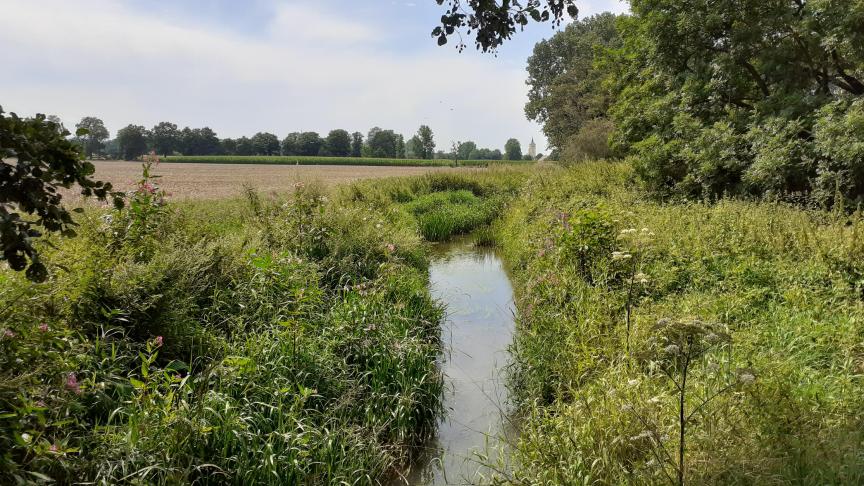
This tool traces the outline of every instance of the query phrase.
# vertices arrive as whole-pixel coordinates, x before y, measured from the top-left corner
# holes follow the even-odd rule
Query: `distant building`
[[[532,137],[528,150],[528,154],[532,159],[536,158],[536,145]]]

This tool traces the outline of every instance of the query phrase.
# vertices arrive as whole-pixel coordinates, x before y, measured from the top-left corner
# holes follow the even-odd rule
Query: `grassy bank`
[[[175,163],[242,164],[300,165],[352,165],[367,166],[433,166],[448,167],[457,166],[482,167],[504,165],[529,165],[534,163],[533,161],[485,160],[459,160],[455,162],[448,159],[394,159],[390,158],[295,156],[168,156],[163,159],[164,162]]]
[[[512,384],[524,422],[520,441],[514,451],[517,467],[506,479],[518,484],[664,484],[684,482],[690,484],[860,484],[864,479],[864,436],[861,411],[864,399],[864,307],[861,300],[864,289],[864,222],[858,217],[807,211],[779,204],[724,201],[714,204],[659,205],[632,188],[630,167],[623,165],[587,164],[574,169],[538,175],[526,186],[496,230],[514,279],[519,313]]]
[[[491,208],[517,189],[522,173],[495,170],[480,174],[446,174],[356,184],[331,194],[303,185],[290,196],[261,198],[251,190],[245,200],[156,204],[150,195],[120,213],[92,209],[81,215],[77,238],[56,238],[43,246],[43,257],[53,273],[47,283],[35,284],[8,270],[0,272],[0,483],[35,481],[168,484],[192,482],[246,484],[257,483],[370,484],[390,477],[431,434],[440,411],[442,380],[435,363],[440,351],[440,310],[427,293],[427,249],[422,234],[438,240],[492,220]],[[458,221],[430,231],[425,220],[438,212],[461,215]]]

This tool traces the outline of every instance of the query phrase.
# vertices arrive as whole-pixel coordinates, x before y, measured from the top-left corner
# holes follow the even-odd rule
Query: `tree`
[[[362,133],[358,132],[354,132],[352,135],[351,150],[351,157],[362,157],[363,141],[363,137]]]
[[[419,140],[419,145],[415,147],[416,154],[419,158],[426,159],[430,159],[434,157],[435,142],[434,141],[433,133],[430,127],[426,125],[421,125],[416,135]]]
[[[278,137],[272,133],[262,132],[257,132],[251,139],[252,148],[254,155],[261,155],[265,156],[278,155],[280,152],[280,143]]]
[[[117,132],[117,141],[119,148],[121,157],[125,160],[133,160],[146,153],[148,148],[147,144],[148,134],[147,130],[142,126],[130,124]]]
[[[100,153],[103,147],[103,141],[109,137],[109,133],[102,120],[93,116],[88,116],[81,119],[81,121],[76,125],[76,129],[80,131],[84,131],[79,137],[82,143],[86,157],[90,158],[95,154]]]
[[[511,138],[506,142],[505,147],[505,156],[506,160],[522,160],[522,155],[521,144],[517,139]]]
[[[403,159],[406,157],[406,146],[403,135],[399,134],[396,141],[396,157]]]
[[[474,31],[476,47],[484,52],[496,50],[504,41],[511,38],[518,28],[523,28],[532,20],[539,22],[551,20],[556,28],[566,15],[575,18],[579,12],[573,0],[528,0],[521,2],[506,0],[502,2],[483,0],[446,0],[449,7],[441,17],[441,24],[432,31],[432,36],[437,38],[438,45],[446,45],[449,36],[457,35],[462,39],[461,30],[466,28],[469,34]],[[461,51],[465,46],[461,41],[457,46]],[[440,5],[444,4],[445,0],[435,0]]]
[[[476,143],[472,141],[467,141],[458,144],[457,149],[457,154],[458,158],[464,160],[468,160],[471,158],[471,154],[477,149]]]
[[[323,145],[323,141],[317,132],[301,132],[298,137],[298,155],[305,156],[318,156]]]
[[[284,156],[293,156],[299,154],[299,138],[300,134],[297,132],[292,132],[286,136],[283,140],[281,144],[281,154]]]
[[[329,132],[324,142],[324,150],[326,155],[338,157],[346,157],[350,155],[352,151],[352,142],[351,137],[346,130],[337,129]]]
[[[84,197],[96,196],[100,200],[113,199],[116,207],[123,207],[122,193],[112,192],[111,184],[93,180],[94,167],[91,163],[83,161],[76,145],[67,139],[69,132],[40,114],[33,118],[23,119],[12,113],[5,117],[0,107],[0,244],[3,250],[0,260],[5,260],[13,271],[26,270],[26,278],[35,281],[44,281],[48,274],[46,266],[40,261],[38,252],[32,241],[42,235],[41,229],[48,232],[59,232],[67,236],[74,236],[74,222],[69,211],[61,204],[62,196],[57,189],[79,186]],[[81,128],[77,136],[86,135]]]
[[[168,122],[161,122],[152,128],[150,132],[150,141],[152,149],[158,154],[165,155],[169,155],[179,148],[180,144],[180,132],[176,124]]]
[[[366,152],[365,156],[381,158],[396,158],[399,152],[398,141],[398,135],[392,130],[384,130],[378,127],[373,127],[369,132],[367,137]]]
[[[406,143],[406,157],[412,159],[419,158],[419,154],[422,150],[422,146],[420,139],[417,135],[413,135]]]
[[[225,138],[220,141],[221,147],[222,147],[221,152],[226,155],[237,155],[237,140],[229,138]]]
[[[251,139],[245,136],[242,136],[236,140],[236,155],[241,156],[247,156],[254,155],[254,146]]]
[[[563,148],[570,137],[579,132],[583,124],[591,120],[606,117],[612,99],[608,84],[604,83],[609,66],[602,61],[606,52],[620,47],[622,43],[616,27],[617,17],[609,12],[572,23],[549,39],[537,43],[527,64],[529,91],[525,111],[527,117],[540,123],[552,147]]]
[[[181,146],[181,150],[184,155],[216,155],[221,152],[222,146],[218,137],[214,131],[208,127],[192,129],[185,127],[182,131],[180,136]]]
[[[619,31],[623,37],[622,48],[610,52],[605,63],[611,68],[607,81],[616,97],[610,111],[615,128],[611,139],[615,149],[633,157],[636,173],[656,195],[714,199],[723,195],[778,196],[794,193],[809,193],[819,204],[831,204],[839,193],[849,205],[864,200],[864,171],[860,170],[860,160],[834,150],[834,134],[842,132],[854,139],[864,136],[864,127],[852,121],[861,117],[864,82],[864,10],[857,4],[839,0],[755,2],[730,2],[722,8],[711,2],[680,2],[673,0],[632,0],[632,16],[619,20]]]

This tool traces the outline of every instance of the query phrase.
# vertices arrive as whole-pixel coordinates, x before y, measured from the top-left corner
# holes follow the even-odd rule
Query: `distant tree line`
[[[80,146],[88,158],[100,157],[131,160],[151,151],[163,156],[175,154],[200,156],[213,155],[262,156],[314,156],[429,159],[437,158],[485,160],[522,159],[521,147],[516,139],[508,140],[504,151],[478,148],[474,142],[458,143],[458,153],[437,151],[432,129],[426,125],[421,125],[416,133],[408,140],[393,130],[374,127],[365,135],[360,132],[351,133],[343,129],[332,130],[324,137],[315,132],[293,132],[281,139],[273,133],[259,132],[250,137],[228,138],[220,139],[210,127],[179,129],[175,123],[161,122],[149,129],[143,126],[131,124],[119,130],[115,139],[110,139],[108,130],[99,118],[89,116],[83,118],[75,127],[86,130],[86,134],[73,140]]]

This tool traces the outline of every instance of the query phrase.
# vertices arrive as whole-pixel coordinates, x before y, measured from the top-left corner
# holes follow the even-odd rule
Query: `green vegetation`
[[[503,170],[480,174],[445,174],[353,185],[336,194],[325,194],[314,187],[299,186],[291,196],[263,199],[250,189],[245,200],[167,205],[149,164],[125,211],[88,210],[81,216],[77,238],[54,237],[38,243],[49,274],[46,283],[36,284],[10,269],[0,273],[0,384],[0,483],[53,479],[64,484],[72,481],[164,483],[370,483],[390,477],[434,431],[443,383],[437,367],[441,311],[427,291],[426,247],[419,234],[434,211],[465,215],[519,189],[519,173]],[[469,230],[495,216],[487,211],[483,217],[457,221],[434,233],[437,238]]]
[[[379,166],[455,166],[477,166],[484,167],[488,165],[509,164],[530,164],[532,161],[512,160],[501,161],[489,160],[462,160],[434,159],[407,159],[360,157],[329,157],[307,156],[170,156],[164,158],[163,162],[194,163],[250,164],[304,165],[356,165]]]
[[[864,479],[862,404],[862,278],[864,255],[864,222],[861,215],[804,210],[778,203],[723,200],[717,203],[658,204],[630,186],[634,171],[626,164],[592,163],[568,171],[544,172],[532,178],[497,225],[497,238],[513,276],[519,314],[511,385],[522,416],[522,434],[515,451],[516,467],[511,478],[517,484],[860,484]],[[683,467],[678,457],[683,436]]]

